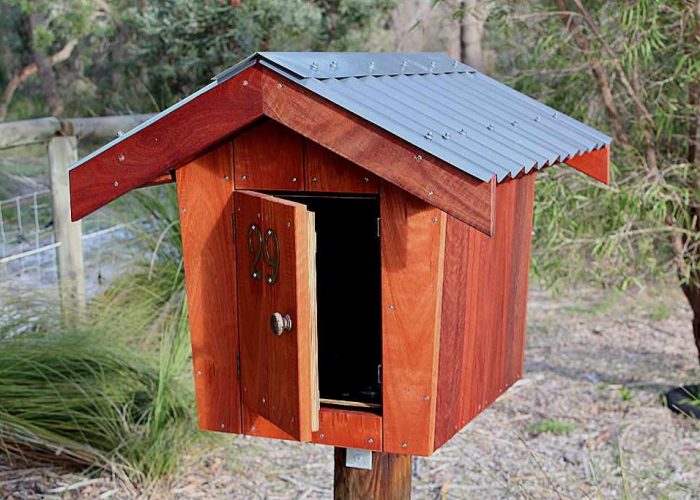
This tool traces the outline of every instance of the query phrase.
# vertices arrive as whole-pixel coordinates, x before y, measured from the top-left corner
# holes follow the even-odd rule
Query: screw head
[[[320,432],[319,437],[320,439],[324,439],[325,438],[325,434],[321,433]]]
[[[369,183],[370,181],[369,177],[365,176],[364,175],[363,180],[365,183]]]
[[[293,183],[297,182],[298,179],[296,177],[292,177],[291,180],[291,182],[295,182]]]
[[[433,135],[431,131],[428,131],[424,136],[424,138],[430,141],[433,139]]]
[[[402,448],[406,449],[408,446],[407,442],[403,442],[401,446]]]
[[[388,307],[388,310],[392,311],[395,310],[395,306],[392,304],[391,303]]]
[[[281,83],[277,83],[276,86],[277,89],[282,89],[282,85]]]
[[[287,228],[291,228],[291,221],[287,221],[286,226]]]
[[[198,370],[197,373],[198,376],[201,376],[202,375],[202,371],[200,370]]]
[[[224,429],[225,428],[225,424],[223,423],[221,423],[220,426],[221,429]]]
[[[118,160],[120,163],[125,161],[125,155],[123,154],[119,154],[118,156]]]
[[[119,186],[119,182],[115,180],[113,183],[113,185],[115,188]]]
[[[229,176],[227,175],[225,175],[223,179],[226,181],[230,180],[229,179]]]
[[[311,180],[312,183],[316,183],[317,181],[317,177],[312,177]]]
[[[268,277],[267,280],[267,282],[271,284],[273,281],[272,277]]]
[[[428,191],[428,196],[433,196],[434,192],[431,190]]]
[[[249,81],[248,80],[244,80],[242,83],[243,86],[247,86],[249,85]]]
[[[437,216],[433,216],[432,221],[433,223],[437,223],[439,220]]]
[[[240,179],[244,181],[247,180],[247,175],[242,175],[241,174]]]
[[[423,160],[423,158],[421,154],[416,154],[414,157],[415,161],[419,161],[418,162]]]
[[[430,400],[430,396],[426,395],[423,397],[424,401],[428,401]]]
[[[374,443],[374,439],[370,437],[367,441],[369,443],[367,444],[372,444]]]

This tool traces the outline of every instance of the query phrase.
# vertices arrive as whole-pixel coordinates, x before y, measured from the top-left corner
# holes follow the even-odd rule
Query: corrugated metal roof
[[[254,54],[216,76],[206,91],[258,62],[315,93],[479,179],[486,181],[495,176],[498,181],[565,160],[610,144],[610,137],[523,94],[444,54],[434,53],[346,53],[263,52]],[[80,164],[136,132],[135,130],[111,143],[84,160]],[[140,130],[182,104],[181,102],[140,126]]]

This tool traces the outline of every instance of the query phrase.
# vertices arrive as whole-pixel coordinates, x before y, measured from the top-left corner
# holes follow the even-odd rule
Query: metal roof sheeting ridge
[[[74,164],[74,168],[88,161],[235,75],[257,63],[264,65],[307,89],[484,182],[496,177],[498,181],[563,161],[575,156],[610,145],[610,137],[511,88],[444,54],[430,53],[259,52],[250,56],[215,76],[213,82]]]

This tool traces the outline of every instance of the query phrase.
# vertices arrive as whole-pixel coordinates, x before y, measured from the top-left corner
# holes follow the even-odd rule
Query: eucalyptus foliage
[[[679,278],[684,286],[698,287],[700,233],[696,214],[700,203],[698,158],[692,147],[697,141],[698,102],[697,97],[700,68],[700,40],[698,36],[698,3],[684,0],[551,1],[499,2],[488,24],[489,42],[498,50],[498,71],[518,88],[614,136],[612,147],[613,177],[608,188],[566,168],[549,169],[538,177],[535,223],[535,272],[549,284],[585,279],[608,285],[625,286],[651,279]]]
[[[158,107],[169,105],[174,97],[192,93],[216,73],[255,51],[354,50],[366,49],[371,36],[375,37],[393,4],[393,0],[248,0],[234,6],[227,2],[192,0],[164,0],[160,2],[149,2],[145,9],[135,14],[133,29],[141,35],[132,44],[133,61],[143,70],[144,78]]]

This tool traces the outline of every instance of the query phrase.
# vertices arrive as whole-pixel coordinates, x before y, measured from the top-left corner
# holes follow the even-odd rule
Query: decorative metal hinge
[[[237,377],[239,381],[241,378],[241,373],[240,356],[240,352],[237,352],[236,355],[236,363]]]
[[[381,238],[381,232],[380,217],[377,217],[376,221],[377,227],[377,237],[380,238]]]

